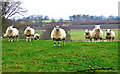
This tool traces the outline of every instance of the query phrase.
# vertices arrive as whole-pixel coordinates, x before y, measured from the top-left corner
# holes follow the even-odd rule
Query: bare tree
[[[22,8],[21,6],[20,6],[22,2],[19,1],[15,2],[11,0],[7,2],[1,2],[2,4],[2,9],[1,7],[2,14],[2,18],[3,16],[6,20],[7,19],[17,14],[24,16],[23,15],[23,13],[27,12],[27,10]]]
[[[9,25],[14,24],[13,22],[16,22],[10,19],[11,18],[13,18],[11,17],[18,15],[16,16],[20,15],[24,16],[22,15],[27,12],[27,10],[21,7],[22,2],[18,1],[14,2],[16,1],[10,0],[6,0],[8,1],[0,1],[0,12],[1,16],[0,17],[2,17],[2,34],[6,32],[5,31]]]

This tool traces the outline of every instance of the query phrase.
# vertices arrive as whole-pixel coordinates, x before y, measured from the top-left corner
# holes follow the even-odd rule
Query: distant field
[[[101,69],[102,67],[106,68],[110,68],[111,69],[103,70],[94,70],[97,72],[118,72],[118,42],[100,42],[96,43],[92,42],[76,42],[66,41],[65,44],[66,44],[64,48],[62,45],[62,41],[61,43],[61,47],[53,47],[53,41],[49,40],[40,40],[36,41],[26,42],[25,39],[19,39],[19,41],[17,42],[8,42],[8,39],[2,39],[2,72],[78,72],[84,70],[91,70],[88,72],[94,72],[90,69]],[[78,32],[79,34],[79,31],[72,31],[73,33],[74,34]],[[84,71],[87,72],[89,71]]]

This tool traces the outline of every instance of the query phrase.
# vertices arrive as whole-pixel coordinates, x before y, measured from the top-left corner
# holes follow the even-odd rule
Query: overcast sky
[[[61,18],[68,19],[68,18],[70,15],[79,14],[84,14],[95,15],[99,16],[102,15],[108,17],[106,16],[112,15],[117,16],[118,14],[118,3],[120,0],[20,0],[23,2],[22,7],[27,9],[28,10],[28,14],[27,12],[26,16],[31,15],[35,15],[33,14],[40,15],[46,16],[44,15],[46,15],[50,17],[51,18],[57,19]]]

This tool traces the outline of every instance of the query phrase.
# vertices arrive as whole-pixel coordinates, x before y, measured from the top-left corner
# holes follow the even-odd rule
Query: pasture
[[[8,39],[2,39],[2,72],[81,72],[82,70],[86,70],[85,72],[88,72],[87,70],[91,70],[89,72],[93,72],[91,69],[101,69],[99,70],[95,70],[95,72],[118,72],[118,42],[114,41],[115,42],[100,42],[96,43],[92,42],[74,42],[66,41],[66,43],[65,47],[61,46],[62,47],[53,47],[53,41],[49,40],[43,40],[27,42],[26,43],[25,39],[19,39],[19,41],[17,42],[8,42]],[[105,68],[110,68],[106,70]],[[104,66],[104,70],[102,69]],[[62,41],[61,44],[62,46]]]
[[[71,39],[74,40],[79,40],[76,42],[68,41],[65,42],[65,47],[62,46],[62,41],[61,43],[61,47],[57,47],[53,47],[53,41],[51,40],[40,40],[36,41],[26,42],[25,39],[19,39],[19,41],[17,42],[8,42],[8,39],[4,38],[3,40],[2,38],[2,71],[5,72],[83,72],[93,72],[93,70],[96,72],[118,72],[118,41],[110,42],[100,42],[96,43],[92,42],[78,42],[80,40],[84,40],[84,30],[73,30],[68,32],[71,34]],[[115,40],[118,40],[118,30],[114,30],[114,31],[116,35]],[[36,32],[40,34],[41,36],[42,32],[42,31],[37,30]],[[102,31],[105,32],[105,31],[106,30]],[[57,44],[55,45],[57,46]]]

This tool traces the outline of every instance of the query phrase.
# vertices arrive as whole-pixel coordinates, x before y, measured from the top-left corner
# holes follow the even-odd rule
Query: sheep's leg
[[[9,40],[8,41],[10,42],[10,37],[8,37]]]
[[[114,39],[115,38],[112,38],[112,42]]]
[[[26,41],[28,41],[27,36],[26,37]]]
[[[90,42],[92,42],[92,38],[90,38]]]
[[[96,38],[94,36],[94,42],[96,42]]]
[[[54,46],[55,48],[56,41],[54,39]]]
[[[87,38],[86,37],[85,42],[87,42]]]
[[[107,41],[108,43],[108,38]]]
[[[14,37],[11,37],[11,42],[13,42]]]
[[[109,42],[111,42],[111,38],[110,37]]]
[[[31,35],[29,40],[30,42],[31,40]]]
[[[100,43],[102,39],[103,38],[100,38]]]

